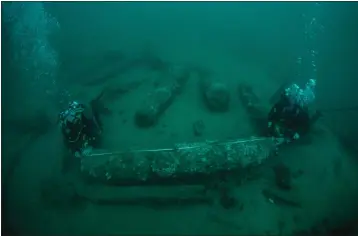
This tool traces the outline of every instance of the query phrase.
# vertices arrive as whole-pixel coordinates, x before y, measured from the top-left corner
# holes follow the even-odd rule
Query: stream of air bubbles
[[[317,68],[318,44],[318,35],[323,29],[322,25],[321,25],[319,20],[320,10],[320,3],[312,3],[314,4],[306,13],[302,14],[303,19],[304,23],[304,39],[303,46],[301,49],[297,58],[298,70],[297,81],[305,81],[305,87],[301,89],[299,85],[293,84],[288,88],[286,90],[286,96],[288,96],[292,104],[298,104],[301,106],[306,106],[312,103],[315,99],[315,89],[317,81]]]
[[[58,84],[59,61],[57,52],[52,46],[49,38],[59,31],[60,25],[56,18],[47,12],[42,2],[8,2],[3,5],[3,17],[4,22],[9,28],[12,54],[11,58],[11,62],[19,72],[20,80],[25,81],[34,87],[28,88],[31,93],[35,93],[41,97],[42,92],[47,98],[60,100],[64,93],[59,89]],[[55,101],[60,103],[62,101]]]

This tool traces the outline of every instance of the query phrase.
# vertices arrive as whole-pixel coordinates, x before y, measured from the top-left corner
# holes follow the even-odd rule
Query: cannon
[[[170,85],[165,86],[155,89],[152,93],[148,95],[143,103],[137,110],[135,114],[135,123],[140,127],[149,127],[154,125],[160,117],[170,106],[173,102],[176,97],[181,93],[185,86],[190,76],[190,70],[183,70],[176,74],[171,75],[174,80]]]
[[[210,178],[221,173],[227,173],[237,171],[243,171],[247,168],[258,166],[262,164],[266,159],[276,152],[278,140],[274,138],[264,137],[258,138],[242,139],[220,142],[222,141],[210,141],[195,143],[187,143],[177,144],[170,148],[156,149],[129,150],[117,152],[105,152],[93,153],[88,156],[82,157],[80,165],[81,173],[87,180],[97,182],[105,185],[124,186],[165,185],[189,185],[202,184]]]

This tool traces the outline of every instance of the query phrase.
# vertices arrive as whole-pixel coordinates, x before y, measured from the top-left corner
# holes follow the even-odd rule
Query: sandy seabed
[[[235,197],[243,204],[241,208],[225,209],[219,205],[152,208],[141,206],[101,206],[89,203],[82,207],[71,209],[55,209],[47,207],[41,200],[41,187],[44,180],[61,175],[62,149],[60,133],[57,129],[41,137],[28,150],[14,173],[8,193],[11,207],[10,220],[19,231],[39,235],[91,235],[156,234],[184,234],[189,235],[212,234],[261,235],[290,235],[295,231],[308,229],[323,222],[335,222],[342,220],[356,209],[358,190],[358,169],[357,160],[348,155],[340,146],[336,138],[322,123],[318,123],[310,137],[310,143],[285,148],[273,162],[280,160],[294,172],[303,173],[292,180],[292,190],[280,193],[286,197],[301,203],[301,208],[287,207],[273,204],[263,197],[262,190],[268,188],[277,190],[271,167],[267,166],[267,173],[258,179],[248,181],[234,189]],[[96,96],[106,86],[116,87],[129,81],[143,81],[138,88],[124,94],[107,105],[112,114],[103,118],[104,124],[104,148],[113,151],[130,147],[138,148],[166,147],[175,143],[250,137],[255,134],[243,107],[240,103],[236,88],[239,82],[245,81],[253,86],[258,95],[263,101],[267,100],[279,85],[270,83],[264,73],[254,67],[244,70],[233,71],[228,74],[217,72],[215,76],[229,78],[227,82],[231,90],[230,110],[225,113],[211,113],[204,105],[198,89],[198,79],[195,75],[191,77],[184,91],[165,112],[154,127],[146,129],[138,129],[134,122],[134,113],[149,93],[154,90],[154,85],[161,76],[157,72],[141,70],[129,72],[100,86],[94,87],[79,86],[71,89],[83,100]],[[192,126],[196,120],[202,120],[205,125],[204,135],[199,138],[194,135]],[[90,187],[92,194],[107,194],[102,187]],[[165,78],[158,83],[166,83]],[[138,194],[142,191],[137,187]]]

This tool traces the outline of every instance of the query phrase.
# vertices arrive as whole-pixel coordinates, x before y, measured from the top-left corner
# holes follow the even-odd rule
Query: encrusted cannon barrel
[[[190,76],[190,70],[181,69],[183,70],[176,74],[172,73],[171,75],[174,79],[172,83],[169,85],[158,88],[152,92],[138,109],[135,114],[135,120],[136,124],[140,127],[148,127],[154,125],[162,113],[170,106],[177,95],[181,93],[187,82]]]
[[[81,159],[81,173],[89,180],[96,181],[111,185],[127,186],[136,185],[153,185],[196,184],[200,183],[209,177],[224,172],[239,171],[249,167],[259,165],[269,157],[276,148],[277,140],[270,138],[251,138],[251,139],[222,142],[207,142],[199,143],[179,144],[172,148],[165,149],[145,150],[131,150],[122,152],[110,153],[95,153]]]

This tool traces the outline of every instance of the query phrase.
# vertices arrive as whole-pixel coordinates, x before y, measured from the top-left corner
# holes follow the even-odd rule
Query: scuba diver
[[[240,84],[238,90],[241,102],[248,113],[251,121],[259,135],[275,137],[287,143],[298,139],[302,136],[308,133],[310,128],[322,115],[320,111],[316,111],[314,115],[310,115],[308,105],[315,100],[315,94],[314,90],[317,82],[311,78],[306,85],[305,89],[301,89],[298,85],[294,84],[285,89],[281,94],[278,100],[268,112],[266,107],[261,104],[263,104],[253,90],[251,86],[244,84]],[[279,93],[276,92],[275,95]]]
[[[67,109],[59,114],[59,121],[65,144],[72,154],[76,157],[80,157],[84,156],[89,155],[94,147],[99,144],[99,137],[102,132],[101,123],[100,124],[98,113],[94,111],[91,106],[87,106],[81,103],[75,101],[71,101]]]
[[[269,135],[274,137],[283,138],[288,143],[298,139],[303,135],[307,134],[311,126],[320,118],[321,114],[318,110],[311,117],[307,106],[315,100],[315,92],[316,80],[310,79],[306,84],[305,89],[301,89],[298,85],[294,84],[287,88],[285,90],[281,95],[279,101],[274,104],[270,111],[268,115],[268,122],[267,126]]]

